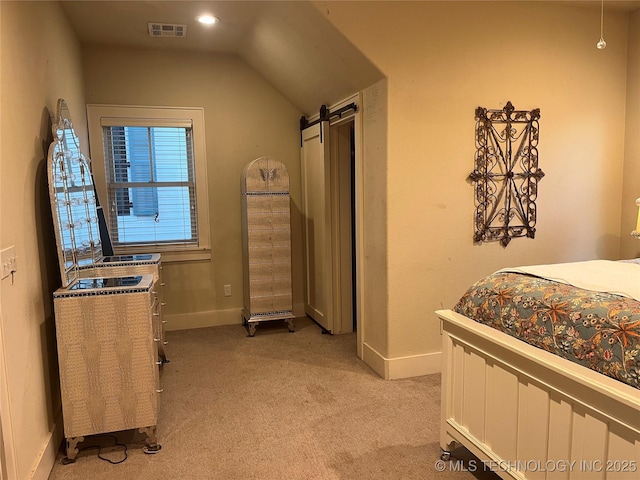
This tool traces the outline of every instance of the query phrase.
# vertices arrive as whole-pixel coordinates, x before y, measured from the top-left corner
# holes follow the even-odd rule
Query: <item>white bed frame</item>
[[[442,460],[448,460],[455,446],[463,445],[489,468],[505,479],[640,480],[640,390],[535,347],[450,310],[439,310],[443,340],[441,435]]]

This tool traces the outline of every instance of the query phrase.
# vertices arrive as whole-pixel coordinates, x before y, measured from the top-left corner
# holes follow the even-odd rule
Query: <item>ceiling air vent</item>
[[[149,22],[148,25],[149,33],[151,37],[186,37],[187,25],[171,24],[157,23]]]

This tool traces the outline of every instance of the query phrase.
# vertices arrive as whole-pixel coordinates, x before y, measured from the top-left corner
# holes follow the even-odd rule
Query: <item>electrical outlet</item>
[[[0,263],[2,270],[2,279],[7,277],[17,270],[17,265],[15,251],[15,246],[12,246],[0,251]]]
[[[224,296],[227,297],[231,296],[231,286],[230,284],[226,284],[225,286],[224,284]]]

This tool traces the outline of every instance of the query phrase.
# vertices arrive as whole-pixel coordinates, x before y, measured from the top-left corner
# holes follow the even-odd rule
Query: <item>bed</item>
[[[449,460],[454,447],[463,446],[503,479],[639,479],[640,472],[640,262],[635,260],[623,262],[596,261],[501,270],[473,285],[452,310],[439,310],[443,339],[441,439],[442,460]]]

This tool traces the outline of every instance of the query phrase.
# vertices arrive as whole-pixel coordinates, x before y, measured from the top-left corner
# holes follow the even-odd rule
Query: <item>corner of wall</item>
[[[442,352],[436,352],[393,358],[387,358],[382,355],[371,346],[366,343],[363,346],[363,361],[375,371],[379,375],[386,380],[395,380],[439,373],[441,372]]]
[[[378,357],[384,358],[388,351],[389,334],[388,321],[388,299],[387,204],[387,170],[388,154],[387,150],[388,120],[388,83],[386,77],[362,91],[362,185],[361,202],[363,206],[360,221],[363,226],[361,260],[363,303],[361,315],[361,337],[363,348],[362,357],[380,376],[387,377]]]

